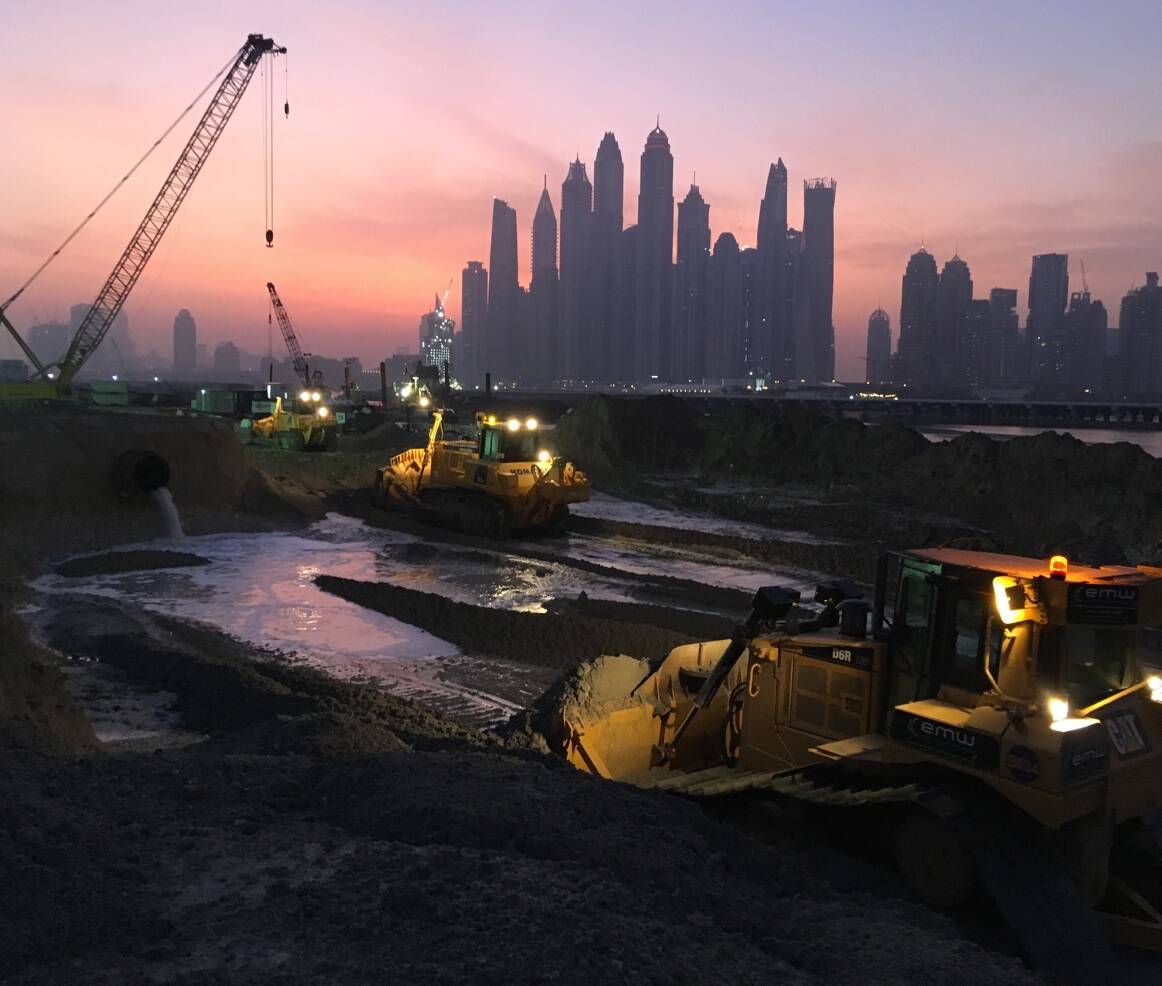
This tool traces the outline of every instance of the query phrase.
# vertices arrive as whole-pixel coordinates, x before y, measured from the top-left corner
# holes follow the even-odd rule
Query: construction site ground
[[[867,847],[815,834],[791,818],[738,806],[709,807],[592,779],[550,756],[522,710],[581,660],[614,651],[654,660],[676,643],[724,635],[769,573],[807,589],[817,577],[847,574],[869,583],[878,548],[965,538],[1011,540],[1013,533],[881,498],[861,497],[859,483],[707,481],[696,467],[663,462],[603,481],[615,501],[573,517],[567,535],[495,543],[371,509],[364,494],[368,470],[408,436],[380,435],[372,448],[314,456],[240,449],[231,431],[208,420],[134,422],[127,437],[117,416],[93,414],[69,418],[4,429],[6,514],[0,520],[9,579],[2,585],[0,691],[0,981],[17,983],[646,982],[958,983],[1039,981],[986,902],[945,917],[911,902],[891,867]],[[324,545],[288,584],[316,592],[300,627],[335,617],[327,601],[411,628],[406,646],[447,646],[430,679],[378,675],[370,658],[343,669],[309,657],[310,639],[254,641],[228,621],[191,620],[165,599],[204,600],[230,551],[263,551],[264,538],[280,539],[280,566],[294,546]],[[105,494],[107,465],[124,447],[157,447],[174,465],[173,494],[192,539],[168,545],[150,504]],[[228,574],[257,598],[277,582],[257,560]],[[337,565],[357,527],[367,566]],[[496,698],[486,710],[471,695]]]

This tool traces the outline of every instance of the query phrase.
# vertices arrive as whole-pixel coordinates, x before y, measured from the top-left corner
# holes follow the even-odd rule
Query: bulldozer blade
[[[1064,876],[1037,864],[1025,850],[993,840],[987,840],[976,847],[976,862],[981,881],[1019,941],[1027,957],[1037,969],[1049,973],[1067,986],[1105,982],[1132,983],[1134,979],[1112,948],[1098,915],[1086,905],[1076,887]]]

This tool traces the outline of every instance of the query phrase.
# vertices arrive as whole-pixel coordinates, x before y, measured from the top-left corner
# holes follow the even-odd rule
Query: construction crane
[[[73,379],[103,340],[149,261],[238,105],[264,55],[285,55],[286,49],[260,34],[250,34],[222,74],[222,81],[146,214],[74,335],[66,354],[58,361],[44,364],[25,342],[3,312],[108,200],[112,191],[24,286],[0,307],[0,320],[12,335],[42,380],[51,381],[56,366],[55,380],[57,392],[67,392]],[[269,228],[266,233],[268,245],[274,236]]]
[[[310,387],[313,382],[309,368],[289,315],[273,283],[268,282],[267,287],[273,308],[294,367],[295,373],[305,386]]]

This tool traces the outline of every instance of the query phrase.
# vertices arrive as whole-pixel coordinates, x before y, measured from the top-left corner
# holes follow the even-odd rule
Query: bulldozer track
[[[1111,879],[1112,892],[1125,904],[1125,914],[1090,909],[1071,880],[1036,857],[1005,823],[1005,814],[998,816],[993,799],[978,795],[973,786],[938,776],[876,775],[825,764],[780,771],[754,770],[722,765],[682,774],[660,768],[632,780],[640,786],[694,798],[721,797],[745,793],[768,793],[776,799],[832,808],[920,808],[973,833],[972,854],[981,883],[1032,964],[1068,986],[1115,980],[1123,985],[1151,981],[1138,976],[1111,947],[1112,942],[1159,949],[1162,913],[1121,875]]]

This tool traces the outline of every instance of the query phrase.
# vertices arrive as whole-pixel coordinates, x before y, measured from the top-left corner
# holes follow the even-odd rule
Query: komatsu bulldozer
[[[276,446],[291,451],[333,451],[337,448],[339,424],[319,389],[301,391],[295,398],[276,398],[272,414],[249,421],[249,444]]]
[[[1162,672],[1150,670],[1146,628],[1162,624],[1162,567],[1074,567],[1061,555],[1048,561],[940,547],[888,554],[881,559],[873,602],[865,601],[851,582],[822,586],[815,595],[823,609],[805,614],[796,590],[769,588],[757,592],[752,613],[730,639],[681,646],[620,695],[596,682],[558,694],[586,697],[557,705],[551,741],[575,767],[601,776],[702,798],[747,792],[801,811],[839,813],[851,835],[871,824],[890,835],[899,869],[915,894],[934,907],[961,903],[981,880],[1010,922],[1059,959],[1062,941],[1085,936],[1080,932],[1061,933],[1046,947],[1045,926],[1059,920],[1068,897],[1089,923],[1119,942],[1153,948],[1162,946],[1159,815],[1162,804]],[[1111,857],[1148,876],[1146,892],[1111,867]]]
[[[433,410],[427,446],[404,451],[377,472],[372,496],[382,509],[411,508],[425,513],[454,528],[498,539],[509,537],[514,530],[560,530],[568,518],[568,504],[589,500],[589,483],[586,474],[564,458],[554,455],[542,446],[539,422],[534,418],[523,419],[480,413],[476,414],[477,440],[459,441],[443,437],[444,409]]]

